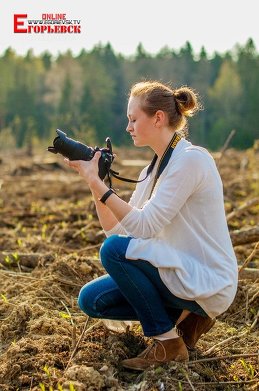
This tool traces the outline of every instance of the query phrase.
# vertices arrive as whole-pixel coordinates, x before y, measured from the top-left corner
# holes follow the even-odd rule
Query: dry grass
[[[175,363],[147,371],[142,374],[126,371],[120,365],[120,361],[141,351],[148,342],[143,337],[139,326],[135,325],[131,331],[119,334],[108,331],[100,321],[86,318],[77,305],[77,296],[81,285],[104,273],[98,259],[98,251],[104,237],[97,219],[88,189],[76,175],[63,166],[62,158],[38,154],[31,158],[20,152],[3,155],[0,165],[2,173],[0,199],[1,212],[0,227],[0,274],[1,278],[0,299],[0,389],[4,391],[27,390],[74,390],[78,391],[101,390],[161,391],[174,390],[256,390],[258,386],[259,340],[258,330],[259,278],[247,279],[241,275],[236,299],[227,312],[219,318],[214,328],[199,341],[196,350],[190,353],[189,365]],[[231,231],[257,227],[259,222],[259,206],[255,203],[242,209],[242,205],[259,196],[258,173],[258,151],[252,149],[242,152],[227,150],[219,163],[224,185],[226,214],[231,214],[228,223]],[[258,270],[258,249],[253,242],[234,247],[240,266],[247,260],[246,267]],[[122,175],[137,178],[138,166],[125,167],[118,157],[116,167]],[[130,152],[120,151],[120,155],[128,159],[150,159],[150,154],[142,150],[137,156]],[[121,197],[128,199],[133,186],[115,181],[114,186],[120,188]]]

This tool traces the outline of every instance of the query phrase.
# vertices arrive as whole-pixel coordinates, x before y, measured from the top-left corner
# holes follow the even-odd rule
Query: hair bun
[[[187,102],[188,98],[188,96],[186,92],[187,91],[181,91],[181,89],[177,90],[174,93],[175,98],[179,101],[183,103]]]
[[[198,96],[196,92],[192,89],[189,87],[181,87],[178,89],[174,90],[174,95],[178,111],[183,115],[189,117],[193,115],[194,115],[194,113],[200,109],[200,105],[198,101]]]

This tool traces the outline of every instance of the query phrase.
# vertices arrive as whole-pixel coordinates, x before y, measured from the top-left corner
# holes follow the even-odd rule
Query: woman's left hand
[[[65,164],[72,168],[79,173],[79,175],[83,177],[91,188],[91,183],[97,180],[98,179],[101,181],[98,174],[99,169],[98,167],[98,163],[101,156],[101,152],[97,151],[92,159],[89,161],[80,160],[72,161],[66,158],[64,160]]]

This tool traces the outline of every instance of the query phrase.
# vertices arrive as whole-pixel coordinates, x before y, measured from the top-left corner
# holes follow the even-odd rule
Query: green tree
[[[156,79],[169,84],[174,88],[184,85],[192,86],[200,95],[204,110],[190,120],[191,140],[214,149],[221,147],[230,131],[235,127],[236,133],[231,145],[241,148],[250,147],[258,136],[259,110],[259,91],[257,87],[259,82],[259,57],[253,41],[251,38],[244,46],[237,45],[235,49],[222,54],[215,53],[210,59],[203,46],[198,55],[194,53],[190,41],[177,51],[167,47],[162,48],[156,55],[147,53],[141,42],[138,46],[135,55],[127,57],[115,53],[110,43],[97,45],[90,51],[83,50],[76,58],[71,51],[60,53],[56,59],[46,52],[37,57],[32,50],[28,50],[25,56],[19,56],[9,47],[0,58],[0,131],[14,137],[18,146],[26,145],[31,138],[43,140],[54,136],[56,127],[66,130],[79,137],[85,136],[85,141],[94,140],[101,146],[108,135],[116,145],[121,145],[130,142],[125,131],[126,123],[127,96],[130,86],[139,80]]]
[[[259,57],[252,39],[249,39],[244,47],[237,47],[237,67],[243,88],[243,91],[240,104],[240,121],[237,133],[235,137],[238,146],[245,149],[253,144],[254,140],[259,138],[259,91],[258,87],[259,83]]]
[[[242,84],[237,70],[236,65],[233,61],[225,60],[220,69],[219,75],[214,84],[209,90],[210,104],[210,123],[208,139],[209,146],[213,149],[218,148],[223,146],[224,142],[232,129],[237,129],[240,121],[240,100],[242,93]]]
[[[97,141],[102,144],[107,136],[113,134],[114,130],[114,124],[113,103],[116,96],[115,91],[115,81],[107,71],[106,65],[103,59],[103,47],[98,47],[86,55],[80,57],[80,62],[83,72],[83,89],[79,103],[80,111],[80,118],[87,122],[87,124],[91,129],[95,129]]]

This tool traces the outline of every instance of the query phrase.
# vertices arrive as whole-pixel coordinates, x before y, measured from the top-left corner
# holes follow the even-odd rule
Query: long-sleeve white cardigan
[[[132,237],[126,252],[126,257],[132,260],[145,259],[158,268],[161,279],[171,292],[178,297],[189,300],[196,300],[210,317],[215,317],[224,312],[231,304],[236,294],[238,275],[237,262],[230,238],[224,210],[223,189],[222,182],[213,158],[206,149],[194,145],[184,139],[180,140],[172,154],[169,162],[160,177],[150,199],[149,197],[155,173],[154,171],[144,182],[138,183],[129,203],[134,207],[113,229],[105,232],[107,237],[113,234],[120,234]],[[147,170],[147,166],[141,173],[139,179],[144,178]]]

